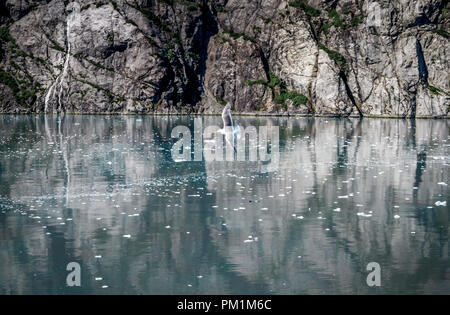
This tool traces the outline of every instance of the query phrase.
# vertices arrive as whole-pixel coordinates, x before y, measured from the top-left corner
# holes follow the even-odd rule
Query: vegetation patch
[[[349,69],[345,57],[338,52],[327,48],[326,46],[321,43],[319,43],[319,48],[325,51],[328,55],[330,59],[336,62],[340,69],[346,73],[347,73]]]
[[[216,6],[216,11],[220,13],[226,13],[230,12],[221,5],[217,5],[219,6]]]
[[[286,89],[286,85],[284,81],[276,76],[273,72],[270,71],[269,74],[269,79],[270,79],[267,85],[268,87],[273,89],[274,88],[277,86],[280,87],[281,90]]]
[[[309,16],[312,17],[316,17],[320,15],[320,10],[318,10],[311,6],[307,4],[307,2],[303,0],[297,0],[295,1],[291,1],[289,2],[289,6],[301,9]]]
[[[137,24],[131,19],[127,18],[126,21],[126,23],[133,25],[136,27],[137,27]]]
[[[167,23],[163,21],[149,9],[145,8],[141,8],[135,7],[129,4],[131,6],[142,13],[145,16],[150,20],[163,31],[168,32],[170,32],[170,28]]]
[[[357,26],[363,22],[363,18],[356,16],[354,16],[351,21],[351,25],[352,27],[356,27]]]
[[[275,98],[275,103],[283,105],[285,104],[286,100],[290,99],[291,100],[294,107],[298,107],[302,105],[306,105],[308,101],[308,98],[304,95],[295,91],[285,91]]]
[[[230,30],[225,30],[223,31],[226,35],[227,34],[234,39],[236,39],[236,40],[242,37],[245,40],[255,43],[256,41],[252,38],[242,33],[235,33],[234,31]]]
[[[432,32],[441,36],[447,39],[449,38],[449,33],[442,29],[436,29],[432,31]]]
[[[220,97],[216,97],[216,101],[223,106],[226,106],[227,102],[222,98]]]
[[[328,14],[329,19],[330,17],[331,23],[331,24],[337,27],[344,29],[345,27],[345,26],[340,16],[336,10],[331,10]]]
[[[58,51],[65,52],[65,49],[58,44],[55,44],[49,47],[51,48]]]
[[[20,105],[29,107],[34,103],[37,97],[36,94],[42,90],[40,82],[27,82],[23,80],[18,80],[14,78],[11,74],[0,68],[0,83],[4,84],[4,85],[8,86],[13,94],[15,101]]]
[[[246,83],[250,86],[257,84],[263,85],[267,88],[271,88],[274,92],[275,88],[278,87],[280,91],[279,95],[275,97],[275,103],[283,106],[286,110],[287,108],[286,102],[288,99],[292,101],[293,106],[298,107],[302,105],[306,105],[308,102],[308,98],[304,95],[295,91],[288,91],[286,87],[286,83],[281,79],[276,76],[273,72],[269,72],[269,81],[263,80],[258,80],[252,81],[250,80],[246,80]],[[255,109],[259,110],[265,106],[262,104]]]
[[[444,94],[448,96],[449,94],[445,92],[438,88],[428,84],[428,86],[427,86],[430,91],[434,94],[438,95],[440,94]]]
[[[447,15],[448,11],[448,4],[446,4],[444,8],[442,10],[442,19],[445,19]]]

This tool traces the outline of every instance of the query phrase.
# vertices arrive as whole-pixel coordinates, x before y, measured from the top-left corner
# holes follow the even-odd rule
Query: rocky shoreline
[[[233,112],[252,115],[402,117],[446,118],[450,116],[449,42],[448,37],[449,23],[448,2],[437,0],[404,1],[320,0],[301,1],[268,0],[258,1],[207,0],[109,1],[24,1],[7,0],[0,11],[0,113],[46,113],[57,112],[125,114],[218,114],[226,102],[232,103]]]

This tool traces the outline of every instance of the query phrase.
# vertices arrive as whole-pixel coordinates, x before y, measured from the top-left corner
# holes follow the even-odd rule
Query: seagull
[[[231,107],[230,103],[227,103],[222,113],[222,118],[224,127],[219,131],[223,134],[225,134],[225,138],[229,145],[230,144],[233,148],[235,153],[236,151],[237,153],[236,147],[236,143],[239,138],[240,132],[239,126],[233,126],[233,122],[230,111]]]

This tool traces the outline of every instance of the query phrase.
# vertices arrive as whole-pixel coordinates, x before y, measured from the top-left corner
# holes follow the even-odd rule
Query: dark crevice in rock
[[[208,56],[208,46],[211,38],[217,34],[219,30],[217,20],[215,14],[213,13],[208,5],[208,1],[204,0],[201,9],[200,26],[194,36],[193,53],[199,57],[198,66],[189,73],[189,79],[186,89],[187,92],[184,98],[184,101],[192,106],[199,102],[201,100],[203,93],[203,87],[206,70],[206,63]]]
[[[11,18],[9,11],[6,6],[5,1],[0,1],[0,25],[5,24],[9,22]]]
[[[348,84],[348,80],[345,71],[341,70],[339,73],[339,75],[342,80],[344,84],[347,95],[351,101],[353,105],[357,110],[361,119],[363,116],[363,114],[355,99],[351,90]]]
[[[270,79],[270,69],[268,61],[264,53],[264,52],[260,46],[259,48],[259,52],[260,56],[264,71],[265,71],[266,79],[269,83]]]
[[[421,44],[419,40],[416,40],[416,49],[418,61],[419,73],[419,79],[422,83],[427,84],[428,80],[428,71],[424,56],[423,51]]]
[[[428,17],[428,16],[423,13],[418,17],[417,17],[415,21],[410,27],[415,27],[419,26],[432,24],[432,23]]]
[[[103,58],[105,59],[109,57],[113,54],[117,52],[123,52],[129,47],[128,44],[129,43],[120,43],[122,44],[112,45],[111,45],[104,50],[103,54]]]

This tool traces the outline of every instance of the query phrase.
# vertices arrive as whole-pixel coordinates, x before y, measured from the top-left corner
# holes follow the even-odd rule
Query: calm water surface
[[[173,128],[181,124],[193,128],[193,117],[89,116],[18,116],[2,115],[0,119],[0,294],[75,294],[80,293],[119,294],[326,294],[427,293],[450,294],[449,223],[450,145],[449,120],[417,120],[274,118],[235,117],[235,122],[243,126],[280,125],[280,161],[278,171],[262,174],[259,162],[173,162],[170,151],[174,141],[169,137]],[[66,287],[66,265],[70,262],[81,263],[81,288]],[[366,264],[377,261],[381,267],[381,287],[367,287]],[[221,124],[221,117],[203,117],[203,125]]]

